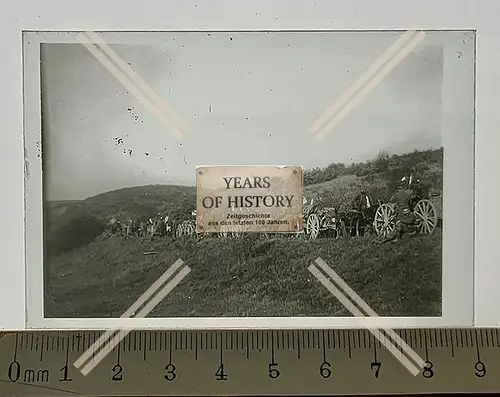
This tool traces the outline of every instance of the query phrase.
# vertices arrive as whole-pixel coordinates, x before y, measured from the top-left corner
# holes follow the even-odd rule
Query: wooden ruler
[[[170,395],[203,396],[379,394],[400,393],[436,393],[491,392],[500,390],[500,329],[422,329],[396,331],[427,363],[426,368],[415,377],[403,365],[366,330],[252,331],[208,332],[202,331],[134,331],[129,334],[85,377],[73,364],[78,357],[98,339],[102,332],[28,332],[4,334],[0,340],[0,395],[19,396],[35,395],[140,396]]]

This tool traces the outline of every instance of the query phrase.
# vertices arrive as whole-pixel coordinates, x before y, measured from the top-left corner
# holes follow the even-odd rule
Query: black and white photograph
[[[237,32],[64,33],[72,39],[40,42],[38,51],[39,85],[39,138],[25,178],[41,178],[38,200],[27,198],[27,210],[40,211],[42,252],[40,296],[44,318],[120,318],[172,265],[190,268],[146,317],[164,318],[305,317],[350,317],[354,316],[326,287],[316,272],[326,267],[345,282],[380,317],[438,317],[443,316],[444,266],[452,267],[458,246],[471,244],[473,143],[474,139],[474,31],[265,31]],[[302,229],[296,232],[201,231],[197,229],[197,167],[202,166],[297,166],[302,168]],[[27,261],[28,276],[37,263]],[[41,173],[37,176],[33,164],[39,161]]]

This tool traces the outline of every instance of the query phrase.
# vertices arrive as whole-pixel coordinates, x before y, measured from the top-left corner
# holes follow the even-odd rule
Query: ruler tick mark
[[[41,337],[40,356],[40,358],[39,356],[41,363],[43,360],[44,349],[45,341],[45,337],[42,333]]]
[[[173,348],[172,343],[172,334],[170,331],[169,336],[169,365],[172,364],[172,352]]]
[[[452,330],[449,333],[450,336],[451,356],[453,359],[455,356],[455,349],[453,337],[454,334]]]
[[[248,351],[250,351],[249,340],[249,335],[247,332],[246,337],[246,358],[249,359],[250,352]]]
[[[352,358],[351,343],[351,341],[350,332],[347,332],[347,338],[348,350],[348,354],[349,358]]]
[[[18,334],[16,334],[15,339],[14,348],[13,357],[13,361],[16,362],[18,349]]]
[[[300,361],[301,358],[301,334],[299,331],[297,334],[297,356]]]
[[[475,342],[476,351],[477,361],[480,362],[481,362],[480,354],[480,350],[478,340],[478,334],[477,332],[473,333],[475,334],[476,344]]]
[[[322,334],[322,348],[323,358],[323,362],[324,362],[328,361],[326,359],[326,355],[325,338],[325,331],[323,331]]]
[[[275,349],[274,336],[274,332],[272,331],[270,331],[271,343],[271,364],[275,365],[276,364],[275,359]]]
[[[195,361],[199,360],[198,359],[198,332],[195,332],[194,337],[194,347],[195,357]]]
[[[485,345],[483,347],[489,348],[490,346],[490,331],[492,330],[487,329],[485,330],[484,339]]]
[[[427,337],[427,333],[425,331],[427,330],[424,330],[424,334],[425,350],[425,361],[429,361],[428,358],[428,350]]]

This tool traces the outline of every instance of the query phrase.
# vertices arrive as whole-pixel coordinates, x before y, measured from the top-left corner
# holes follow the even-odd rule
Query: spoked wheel
[[[430,201],[426,199],[418,201],[414,209],[414,213],[416,218],[417,230],[419,234],[428,235],[432,235],[437,225],[438,221],[437,211],[435,205]]]
[[[231,237],[235,238],[240,236],[240,233],[236,232],[219,232],[218,235],[218,237]]]
[[[374,222],[374,227],[376,232],[378,236],[386,237],[394,231],[395,225],[395,212],[393,207],[389,204],[381,204],[378,208],[375,215]]]
[[[319,217],[315,214],[310,214],[308,218],[307,217],[306,228],[306,233],[311,239],[315,239],[317,238],[319,234],[320,224]]]

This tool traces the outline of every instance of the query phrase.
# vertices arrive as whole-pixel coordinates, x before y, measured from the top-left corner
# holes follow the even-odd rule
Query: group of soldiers
[[[144,219],[132,219],[121,221],[116,218],[111,218],[108,223],[105,233],[106,236],[116,235],[126,237],[160,237],[176,234],[178,226],[187,222],[185,221],[176,225],[170,217],[166,214],[157,213],[155,216]],[[189,221],[194,224],[194,220],[196,216],[196,209],[192,213],[193,220]]]
[[[404,234],[414,235],[416,232],[416,218],[413,209],[415,205],[423,196],[423,188],[420,183],[420,180],[412,175],[408,176],[403,176],[399,181],[395,192],[388,201],[395,205],[395,226],[393,231],[384,237],[375,239],[373,243],[382,244],[392,241],[395,242],[403,238]],[[352,202],[351,206],[353,213],[358,215],[351,218],[351,223],[360,220],[365,223],[371,223],[373,220],[375,209],[369,196],[364,189],[361,189]]]
[[[113,217],[109,222],[105,232],[106,236],[117,235],[127,237],[149,237],[190,234],[195,232],[196,209],[191,212],[192,219],[179,222],[175,222],[166,214],[157,213],[156,216],[145,219],[141,219],[121,221]],[[375,239],[374,243],[383,244],[387,242],[400,240],[404,234],[414,235],[416,231],[416,219],[412,210],[416,203],[422,196],[422,188],[419,180],[411,175],[410,177],[405,176],[401,178],[396,189],[389,202],[395,204],[396,213],[394,230],[387,236]],[[351,202],[350,229],[355,223],[365,225],[372,224],[376,208],[365,189],[361,189]],[[183,233],[182,229],[185,225],[190,226],[190,232]],[[308,202],[304,197],[304,203]]]
[[[403,234],[416,235],[416,218],[413,209],[415,205],[422,197],[422,188],[418,179],[414,180],[405,176],[400,181],[397,187],[396,191],[390,199],[389,202],[395,204],[396,213],[394,230],[385,237],[375,241],[375,243],[382,244],[392,241],[395,242],[403,238]]]

